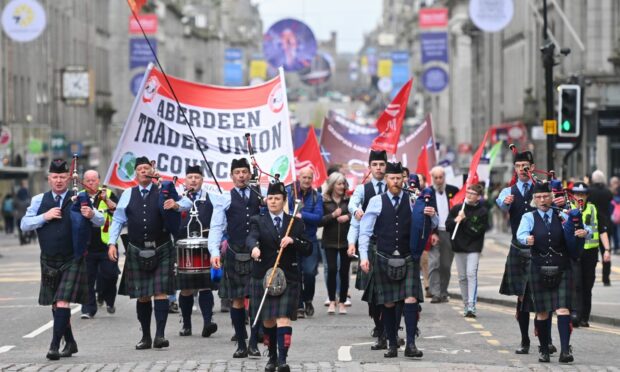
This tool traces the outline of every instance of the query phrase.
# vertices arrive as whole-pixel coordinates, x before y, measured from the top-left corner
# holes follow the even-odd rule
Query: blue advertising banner
[[[426,69],[422,76],[422,83],[426,90],[432,93],[438,93],[447,87],[449,81],[449,77],[447,72],[443,68],[439,67],[432,67],[427,69]]]
[[[448,63],[448,36],[447,32],[425,32],[420,34],[422,64],[425,64],[431,61],[439,61]]]
[[[147,42],[144,38],[140,37],[141,38],[131,38],[129,41],[129,65],[131,69],[138,67],[147,66],[151,62],[155,62],[155,58],[152,53]],[[154,38],[148,38],[148,39],[154,50],[157,54],[157,40]]]
[[[393,99],[400,90],[404,84],[408,82],[410,78],[409,63],[409,53],[406,51],[395,51],[391,53],[392,65],[392,73],[391,78],[393,87],[390,96]]]
[[[242,59],[243,57],[243,53],[241,49],[237,48],[229,48],[225,50],[224,55],[226,61],[237,61]]]
[[[244,85],[243,66],[242,62],[243,60],[243,51],[238,48],[227,48],[224,52],[224,57],[225,61],[224,66],[224,86],[239,86]]]
[[[140,71],[134,75],[130,81],[130,89],[133,95],[136,96],[140,88],[144,75],[144,71]]]

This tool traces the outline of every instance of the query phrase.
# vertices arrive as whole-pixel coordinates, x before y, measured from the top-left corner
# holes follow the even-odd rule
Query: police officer
[[[250,221],[251,217],[260,213],[260,209],[262,196],[258,188],[250,186],[251,175],[249,162],[244,158],[233,159],[231,166],[231,177],[234,188],[228,193],[218,197],[214,202],[214,209],[209,237],[209,250],[211,254],[212,266],[216,268],[223,266],[223,276],[218,293],[221,298],[232,299],[230,314],[237,342],[237,350],[233,353],[233,358],[260,357],[260,352],[257,346],[257,330],[252,327],[249,343],[249,349],[245,342],[246,336],[246,330],[245,326],[246,316],[244,300],[248,293],[248,287],[252,266],[250,252],[245,245],[246,238],[250,230]],[[219,247],[225,232],[228,239],[228,246],[224,258],[220,259]]]
[[[267,205],[268,213],[251,217],[250,232],[246,241],[246,246],[251,252],[251,256],[255,261],[253,266],[250,284],[250,301],[252,312],[252,320],[259,316],[263,321],[265,339],[268,346],[269,360],[264,371],[274,371],[285,372],[290,371],[287,361],[287,355],[291,344],[292,330],[290,320],[295,317],[297,304],[301,288],[301,279],[298,261],[300,255],[307,256],[312,253],[312,246],[305,235],[303,220],[284,213],[283,209],[286,201],[287,194],[282,183],[273,183],[268,187]],[[258,310],[265,291],[264,281],[268,275],[268,270],[274,266],[279,253],[281,253],[278,268],[283,271],[284,278],[279,277],[273,287],[282,290],[282,286],[285,282],[285,288],[282,293],[267,294],[260,315]],[[292,225],[287,235],[287,229],[293,218]]]
[[[370,200],[373,196],[382,194],[386,191],[385,172],[387,161],[387,153],[383,150],[379,151],[371,150],[369,155],[368,168],[370,175],[370,182],[363,184],[357,185],[350,199],[348,207],[350,213],[353,217],[351,221],[350,228],[347,236],[349,257],[355,255],[359,234],[359,224]],[[371,316],[375,325],[372,333],[372,337],[377,337],[377,342],[371,346],[371,350],[379,350],[387,348],[387,343],[385,338],[383,322],[381,315],[382,306],[376,304],[368,301],[369,316]],[[362,291],[365,291],[372,274],[372,268],[368,273],[358,270],[356,277],[355,288]],[[374,259],[374,253],[375,249],[374,239],[371,239],[368,252],[370,261]]]
[[[137,316],[142,328],[142,338],[135,347],[139,350],[168,347],[169,343],[164,334],[168,313],[169,304],[168,295],[174,293],[174,278],[173,274],[174,256],[171,234],[166,228],[164,219],[171,213],[190,210],[191,205],[185,198],[178,201],[169,198],[160,206],[160,189],[153,183],[154,169],[147,157],[138,157],[134,166],[138,185],[124,191],[121,196],[114,215],[110,236],[108,254],[110,259],[116,262],[118,258],[118,251],[116,243],[122,228],[126,223],[128,231],[128,244],[126,248],[126,259],[118,294],[127,295],[131,298],[137,298],[136,307]],[[156,324],[156,333],[153,341],[150,330],[151,316],[154,309]],[[154,297],[154,306],[150,298]]]
[[[404,301],[404,314],[406,329],[406,345],[404,355],[408,357],[422,357],[423,353],[415,346],[415,336],[417,329],[419,302],[423,300],[419,268],[419,252],[413,252],[410,247],[412,212],[409,196],[402,191],[403,180],[401,163],[388,163],[386,168],[387,192],[371,198],[360,223],[359,251],[360,255],[360,268],[367,273],[372,265],[374,272],[370,283],[366,289],[364,296],[383,306],[383,318],[385,331],[389,343],[388,350],[383,356],[387,358],[398,357],[397,327],[395,305],[398,301]],[[431,227],[436,228],[438,221],[435,209],[429,206],[423,208],[423,214],[432,218]],[[370,237],[376,235],[376,254],[372,263],[369,262],[368,250]]]
[[[20,227],[24,232],[36,230],[41,251],[40,259],[42,276],[38,303],[43,306],[52,305],[53,321],[52,341],[46,357],[51,360],[57,360],[61,357],[69,357],[73,354],[78,352],[77,344],[73,336],[70,321],[71,316],[70,303],[78,303],[85,304],[88,300],[88,289],[86,265],[84,258],[80,256],[76,257],[73,244],[72,223],[70,212],[73,191],[68,190],[69,180],[69,168],[65,160],[56,159],[49,165],[48,182],[51,190],[33,197],[30,205],[21,221]],[[83,217],[89,219],[93,226],[101,226],[104,221],[102,214],[87,206],[82,206],[79,211]],[[60,342],[63,335],[65,339],[65,348],[59,353]]]
[[[88,276],[89,296],[88,303],[84,304],[81,310],[81,319],[89,319],[95,316],[97,309],[97,293],[100,301],[105,303],[107,312],[111,314],[115,313],[115,300],[117,292],[117,280],[120,273],[118,263],[110,260],[107,253],[108,249],[109,231],[113,215],[118,199],[112,190],[100,187],[100,178],[98,172],[94,170],[89,170],[84,173],[83,180],[85,191],[90,198],[94,208],[104,215],[105,219],[103,226],[93,228],[86,258]]]
[[[539,362],[550,362],[550,354],[548,341],[550,331],[547,322],[550,312],[556,312],[561,344],[560,363],[568,363],[574,360],[569,346],[570,336],[570,318],[571,296],[573,289],[570,259],[578,257],[576,249],[566,238],[564,230],[568,224],[562,224],[562,220],[567,218],[566,214],[559,215],[551,209],[553,195],[549,184],[537,182],[532,191],[536,210],[524,214],[518,227],[517,238],[521,244],[531,247],[531,261],[528,268],[529,286],[531,293],[533,308],[536,313],[535,326],[540,343]],[[589,233],[589,226],[568,232],[579,238],[585,238]]]
[[[194,302],[194,292],[198,290],[198,300],[203,319],[202,337],[208,337],[217,331],[217,324],[212,321],[214,301],[212,290],[215,284],[211,280],[210,273],[197,273],[187,274],[179,273],[177,279],[177,287],[180,291],[179,304],[183,321],[183,326],[179,333],[180,336],[189,336],[192,334],[191,315]],[[203,231],[208,230],[213,212],[213,204],[208,192],[203,189],[203,170],[200,166],[199,165],[186,167],[185,185],[186,195],[196,206],[198,213],[198,217],[202,226]],[[190,218],[189,213],[185,212],[182,215],[182,220],[177,239],[184,239],[188,237],[187,233],[187,229]],[[189,233],[199,237],[203,236],[200,231],[191,230],[197,226],[192,223]]]

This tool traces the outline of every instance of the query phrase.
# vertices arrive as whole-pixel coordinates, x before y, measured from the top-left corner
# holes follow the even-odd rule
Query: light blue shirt
[[[535,210],[537,211],[528,212],[523,215],[520,222],[516,237],[521,244],[526,245],[527,237],[531,235],[534,227],[534,215],[533,213],[537,212],[544,221],[544,216],[547,215],[549,216],[549,221],[551,221],[553,210],[549,209],[546,213],[539,209]],[[588,232],[586,239],[590,239],[592,235],[592,228],[588,225],[584,225],[584,229]],[[564,219],[568,218],[567,214],[563,212],[560,212],[560,216]]]
[[[129,188],[124,190],[120,198],[113,216],[112,224],[110,230],[109,242],[117,242],[121,232],[127,221],[126,209],[130,201],[132,190],[134,188]],[[192,208],[193,204],[188,197],[182,197],[177,203],[179,206],[179,211],[187,211]],[[144,189],[150,191],[155,184],[151,183],[146,187],[138,186],[139,194]]]
[[[357,185],[349,201],[348,208],[353,220],[355,219],[354,215],[357,210],[361,208],[364,202],[364,192],[365,184]],[[373,185],[375,194],[378,194],[378,187],[377,185],[380,181],[382,184],[382,188],[383,192],[387,191],[386,184],[385,180],[378,180],[373,177],[372,176],[370,181]]]
[[[382,195],[376,195],[371,198],[369,202],[364,215],[360,221],[359,244],[359,248],[360,260],[368,260],[368,249],[371,236],[373,235],[375,222],[382,210]],[[401,190],[399,194],[399,203],[405,202],[410,203],[409,197],[405,196],[403,191]],[[437,227],[439,220],[436,212],[435,214],[431,219],[431,228],[433,229]],[[391,203],[393,195],[389,192],[388,194]],[[411,203],[410,205],[410,209],[412,207]]]
[[[348,244],[355,244],[358,240],[360,228],[360,221],[353,217],[352,216],[348,232],[347,237]]]
[[[507,204],[502,203],[506,197],[511,194],[511,187],[505,187],[500,193],[497,199],[496,200],[496,204],[504,211],[508,211],[511,205]],[[521,180],[517,180],[516,184],[518,189],[522,195],[522,196],[526,196],[523,190],[523,185],[526,183],[528,184],[528,189],[531,190],[532,186],[533,186],[531,180],[527,182],[523,182]]]
[[[26,213],[22,219],[20,225],[21,231],[33,231],[43,226],[48,221],[45,221],[43,214],[36,215],[40,207],[44,195],[43,193],[37,195],[32,198],[30,206],[27,209]],[[98,227],[103,225],[105,221],[104,215],[96,209],[93,209],[95,213],[91,221],[92,225]],[[61,194],[60,205],[63,203],[68,191],[67,189],[65,192]],[[58,194],[52,193],[53,199]]]

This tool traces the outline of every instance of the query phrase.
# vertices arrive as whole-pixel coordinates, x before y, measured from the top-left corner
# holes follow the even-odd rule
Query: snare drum
[[[178,274],[200,274],[209,273],[210,269],[210,255],[208,249],[208,239],[201,237],[189,237],[191,238],[182,239],[176,242],[177,261],[176,265]]]

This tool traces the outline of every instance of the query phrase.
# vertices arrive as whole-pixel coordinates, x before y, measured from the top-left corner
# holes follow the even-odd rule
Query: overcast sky
[[[254,2],[259,4],[259,8],[264,28],[263,33],[273,24],[279,20],[286,18],[293,18],[304,22],[310,27],[318,40],[329,40],[331,30],[337,32],[337,44],[338,52],[357,52],[363,43],[363,35],[374,29],[381,17],[382,0],[255,0]]]

